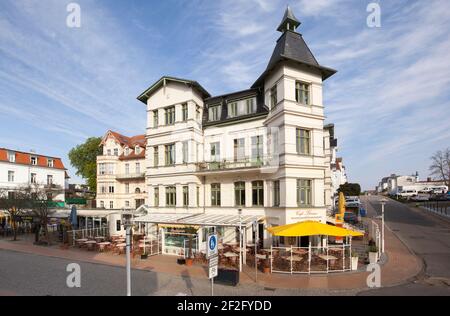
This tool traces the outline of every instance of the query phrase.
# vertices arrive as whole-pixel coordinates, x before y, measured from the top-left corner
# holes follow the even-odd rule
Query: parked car
[[[414,196],[411,197],[410,200],[415,201],[428,201],[430,198],[430,194],[426,194],[420,193],[418,195]]]
[[[345,202],[346,207],[357,207],[359,208],[361,204],[359,197],[346,197],[346,204]]]
[[[356,224],[360,221],[358,221],[358,217],[352,212],[346,212],[344,215],[344,221],[350,224]]]
[[[448,187],[446,186],[439,186],[437,187],[433,187],[432,192],[432,193],[437,194],[446,194],[448,191]]]

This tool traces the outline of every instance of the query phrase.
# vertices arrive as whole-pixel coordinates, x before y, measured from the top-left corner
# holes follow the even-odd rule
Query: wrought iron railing
[[[197,163],[197,171],[215,171],[236,169],[249,168],[260,168],[268,166],[271,166],[274,161],[275,161],[274,157],[251,157],[253,158],[235,159],[226,159],[219,161],[203,162]]]

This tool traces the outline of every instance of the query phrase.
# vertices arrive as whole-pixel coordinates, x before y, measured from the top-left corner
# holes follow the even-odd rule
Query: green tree
[[[76,175],[83,177],[92,191],[96,192],[97,176],[97,156],[102,154],[100,144],[102,139],[98,137],[92,137],[88,139],[87,138],[86,142],[71,149],[69,153],[69,158],[72,166],[77,169]]]
[[[338,192],[343,192],[345,196],[359,196],[361,193],[361,187],[359,184],[355,183],[345,183],[339,187]]]

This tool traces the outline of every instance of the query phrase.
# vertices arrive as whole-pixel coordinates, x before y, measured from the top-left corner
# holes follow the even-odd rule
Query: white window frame
[[[16,161],[16,153],[11,151],[8,151],[8,161],[12,163],[15,163]]]
[[[13,171],[8,171],[8,182],[12,183],[14,182],[15,172]]]

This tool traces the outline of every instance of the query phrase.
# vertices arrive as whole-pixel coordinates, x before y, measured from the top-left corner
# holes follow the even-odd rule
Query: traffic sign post
[[[215,295],[214,294],[214,278],[218,276],[218,241],[217,234],[211,234],[208,236],[207,251],[207,257],[209,260],[209,277],[211,280],[211,296]]]
[[[217,256],[218,254],[218,241],[217,234],[212,234],[208,236],[208,240],[207,255],[208,259],[214,256]]]

